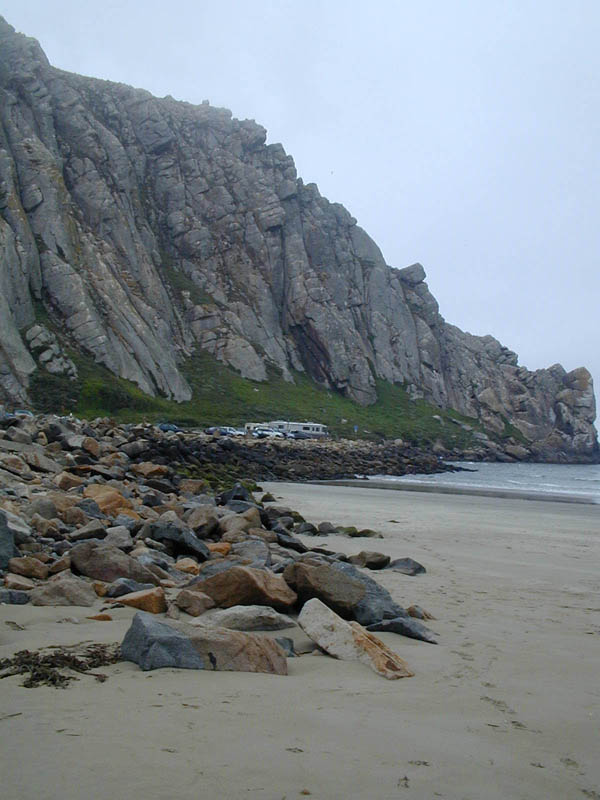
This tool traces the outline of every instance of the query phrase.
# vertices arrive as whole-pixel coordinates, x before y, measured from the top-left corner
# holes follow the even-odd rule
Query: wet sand
[[[86,675],[67,690],[21,688],[16,676],[0,681],[1,790],[6,800],[99,798],[253,798],[277,800],[310,796],[324,800],[348,798],[478,800],[600,798],[600,688],[597,677],[600,634],[600,509],[596,506],[334,486],[262,484],[283,503],[302,512],[307,519],[381,529],[384,540],[331,537],[304,539],[340,551],[379,550],[395,557],[411,556],[426,566],[427,574],[413,578],[389,571],[373,575],[404,605],[418,603],[437,617],[429,626],[441,636],[438,647],[385,633],[382,638],[412,666],[416,677],[386,682],[361,664],[343,663],[318,654],[289,660],[289,676],[161,670],[145,674],[127,662],[100,669],[111,677],[103,684]],[[86,622],[90,609],[0,606],[0,658],[25,647],[85,641],[120,641],[133,613],[127,609],[116,610],[114,622]],[[4,622],[17,621],[26,630],[15,630]]]

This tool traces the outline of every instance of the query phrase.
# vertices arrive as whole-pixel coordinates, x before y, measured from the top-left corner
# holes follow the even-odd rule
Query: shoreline
[[[538,492],[526,490],[485,487],[465,487],[445,485],[425,484],[416,481],[414,482],[369,478],[365,479],[349,479],[318,481],[308,481],[312,485],[320,485],[354,487],[439,494],[461,495],[507,499],[591,505],[598,505],[600,502],[591,495],[581,495],[562,493]]]

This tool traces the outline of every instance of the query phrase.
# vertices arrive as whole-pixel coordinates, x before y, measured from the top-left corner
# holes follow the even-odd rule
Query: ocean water
[[[570,497],[578,499],[582,502],[600,503],[600,465],[572,465],[520,463],[449,462],[470,471],[430,475],[374,476],[373,480],[397,482],[417,487],[422,485],[436,486],[449,491],[453,488],[481,493],[486,490]]]

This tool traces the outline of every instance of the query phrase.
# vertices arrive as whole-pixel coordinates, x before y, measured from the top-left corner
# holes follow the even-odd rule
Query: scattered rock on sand
[[[367,665],[378,674],[388,679],[395,679],[412,676],[414,674],[403,660],[381,641],[356,622],[349,623],[345,621],[318,599],[314,598],[304,605],[298,619],[298,623],[312,640],[328,653],[338,659],[350,661],[358,660]]]
[[[124,660],[135,662],[144,671],[167,667],[173,667],[183,669],[203,669],[205,662],[193,646],[189,638],[169,625],[159,621],[151,615],[141,612],[137,612],[121,644],[121,655]]]
[[[357,554],[348,557],[348,562],[357,566],[364,567],[373,570],[379,570],[388,566],[391,560],[390,557],[381,553],[372,551],[362,551]]]
[[[367,626],[367,630],[372,631],[396,633],[408,637],[434,644],[438,643],[432,631],[412,617],[408,616],[394,619],[387,619]]]
[[[397,559],[390,562],[387,568],[397,571],[410,576],[414,576],[420,574],[424,574],[426,571],[425,567],[418,562],[408,557],[407,558]]]

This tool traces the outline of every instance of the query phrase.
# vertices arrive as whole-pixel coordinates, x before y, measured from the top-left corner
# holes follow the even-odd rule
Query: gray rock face
[[[511,456],[580,460],[597,458],[594,394],[590,374],[583,368],[567,373],[558,365],[534,372],[518,366],[517,356],[490,336],[475,337],[443,321],[420,264],[398,270],[387,265],[376,245],[342,206],[325,200],[316,187],[297,178],[293,160],[279,144],[265,145],[266,130],[252,121],[236,121],[227,110],[155,98],[145,91],[52,69],[37,43],[17,33],[0,17],[0,401],[25,402],[30,376],[38,369],[75,375],[55,336],[35,322],[35,301],[41,300],[67,343],[76,344],[115,374],[135,381],[145,392],[187,401],[191,393],[180,367],[199,348],[255,380],[266,380],[268,366],[276,366],[289,381],[293,370],[304,371],[320,383],[367,405],[377,400],[375,377],[405,385],[411,394],[479,419],[490,430],[503,433],[508,419],[525,439],[525,447]]]

